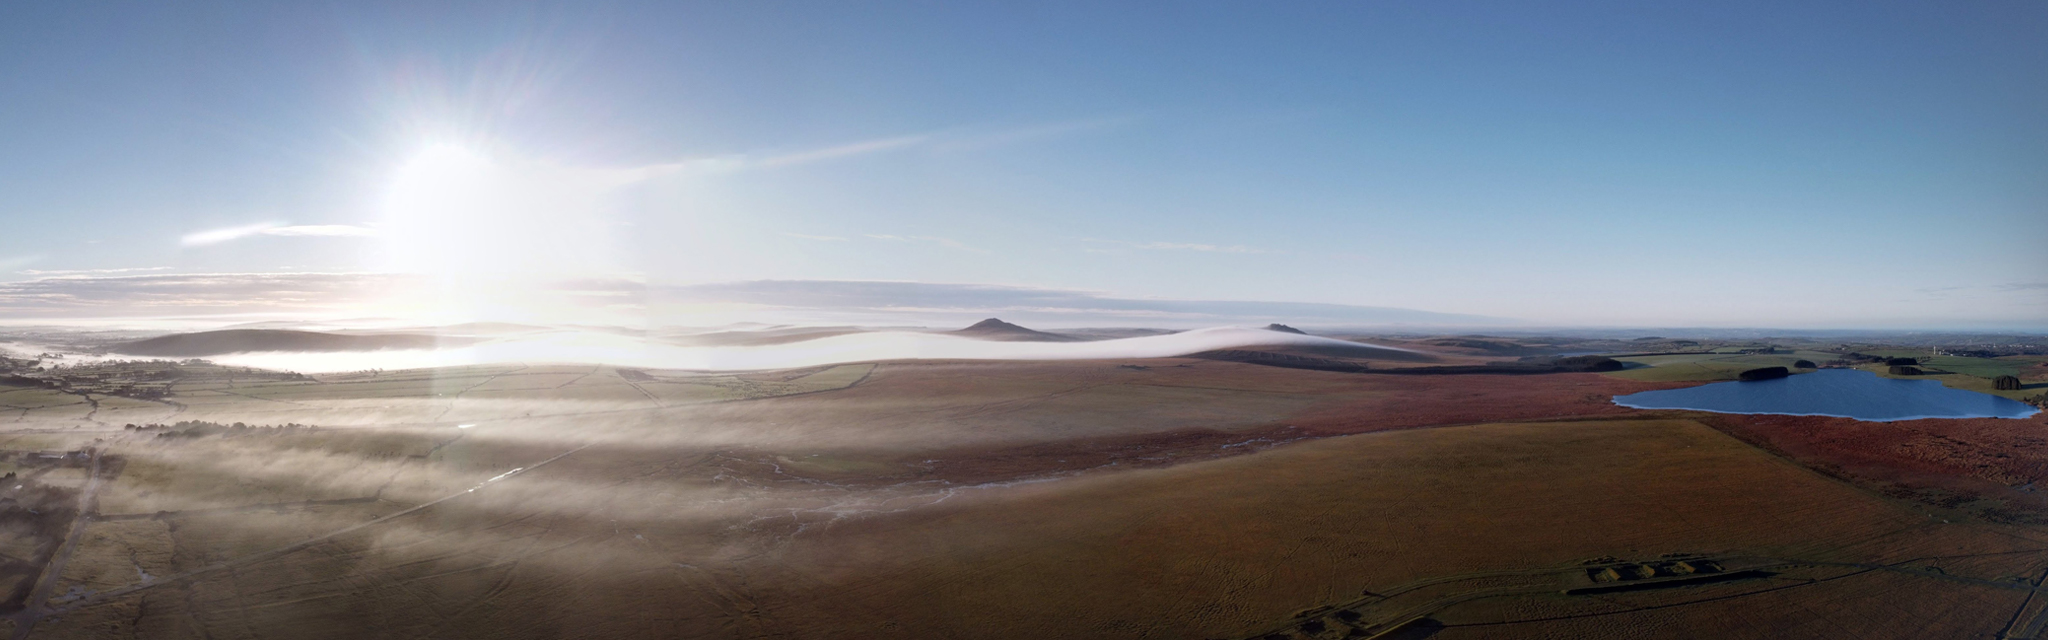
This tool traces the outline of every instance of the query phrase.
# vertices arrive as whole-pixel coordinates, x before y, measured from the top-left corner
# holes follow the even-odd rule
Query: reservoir
[[[2039,411],[2030,405],[1998,396],[1950,388],[1935,380],[1901,380],[1884,378],[1870,372],[1845,369],[1826,369],[1774,380],[1714,383],[1690,388],[1642,392],[1613,398],[1617,405],[1641,409],[1679,409],[1738,414],[1770,414],[1843,417],[1876,422],[1934,418],[2025,418]]]

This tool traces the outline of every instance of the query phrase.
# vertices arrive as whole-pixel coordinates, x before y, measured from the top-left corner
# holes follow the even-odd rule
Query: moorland
[[[1421,356],[1257,346],[1174,357],[1021,361],[893,360],[762,371],[684,371],[593,364],[523,363],[308,374],[185,360],[93,359],[14,351],[0,387],[0,578],[8,590],[0,611],[16,638],[1054,637],[1214,638],[1489,637],[2035,637],[2048,622],[2048,504],[2032,488],[2048,471],[2048,417],[1867,423],[1848,419],[1634,410],[1612,404],[1613,396],[1731,379],[1759,366],[1884,368],[1884,358],[1922,357],[1926,377],[1991,393],[1990,375],[2016,375],[2021,398],[2048,388],[2048,357],[2023,354],[1934,355],[1926,345],[1803,341],[1347,335]]]

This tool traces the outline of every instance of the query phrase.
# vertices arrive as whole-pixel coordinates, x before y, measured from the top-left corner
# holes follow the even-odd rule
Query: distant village
[[[179,383],[294,380],[308,380],[303,374],[239,367],[226,367],[201,359],[106,360],[102,361],[67,363],[62,354],[43,353],[32,359],[0,356],[0,383],[16,386],[39,386],[67,392],[118,396],[146,400],[161,400],[170,395],[172,386]]]

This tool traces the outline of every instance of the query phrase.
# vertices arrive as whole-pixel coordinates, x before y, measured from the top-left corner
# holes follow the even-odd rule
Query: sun
[[[456,316],[524,316],[552,310],[550,304],[532,294],[550,283],[623,272],[610,204],[619,183],[600,170],[571,167],[506,152],[498,148],[429,143],[394,165],[382,199],[379,228],[382,247],[378,266],[382,271],[426,276],[436,292],[432,312]]]
[[[592,178],[591,171],[500,153],[485,153],[466,146],[428,143],[395,170],[384,201],[382,226],[389,234],[391,270],[433,274],[523,274],[576,276],[609,269],[615,256],[609,232],[608,204],[612,183]]]

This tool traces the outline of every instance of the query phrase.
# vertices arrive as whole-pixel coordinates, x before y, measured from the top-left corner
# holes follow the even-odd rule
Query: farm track
[[[2005,628],[2001,630],[1998,637],[2002,639],[2017,638],[2033,638],[2039,633],[2042,622],[2048,617],[2037,612],[2032,616],[2026,616],[2040,596],[2038,590],[2048,580],[2048,570],[2044,570],[2041,575],[2030,581],[2037,591],[2030,594],[2014,611]]]
[[[132,513],[97,515],[92,518],[95,522],[160,519],[268,511],[281,512],[290,509],[302,509],[320,506],[329,506],[372,503],[379,500],[379,496],[364,496],[354,498],[312,499],[308,500],[257,504],[228,507],[163,511],[147,513]]]
[[[453,410],[464,394],[493,382],[505,375],[516,374],[531,368],[528,364],[521,363],[518,368],[493,374],[487,377],[482,381],[462,389],[449,398],[448,405],[436,417],[437,421]]]
[[[94,448],[87,483],[80,492],[76,513],[68,534],[63,543],[45,566],[23,609],[12,616],[15,624],[13,640],[26,639],[38,621],[49,614],[44,606],[89,525],[96,505],[97,492],[102,481],[101,452]]]

